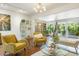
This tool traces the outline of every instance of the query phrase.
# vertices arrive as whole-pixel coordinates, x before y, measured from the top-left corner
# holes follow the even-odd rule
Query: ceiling
[[[33,8],[35,7],[36,3],[9,3],[6,5],[10,6],[8,8],[4,8],[4,9],[13,11],[17,12],[21,12],[24,13],[30,16],[34,16],[38,15],[36,16],[45,15],[49,15],[50,14],[62,12],[68,10],[76,8],[79,8],[79,4],[77,3],[44,3],[42,4],[46,7],[46,11],[40,14],[35,12]],[[23,12],[23,11],[24,11],[25,12]]]
[[[33,8],[36,6],[36,2],[35,4],[33,3],[11,3],[10,5],[15,7],[20,8],[26,11],[29,15],[33,15],[37,14],[34,10]],[[57,3],[59,4],[55,3],[44,3],[43,5],[45,6],[47,11],[61,6],[66,4]]]

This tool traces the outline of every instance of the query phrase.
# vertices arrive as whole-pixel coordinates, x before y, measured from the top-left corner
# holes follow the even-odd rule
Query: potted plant
[[[48,30],[45,30],[41,33],[45,36],[49,35],[48,34]]]
[[[58,43],[59,39],[58,32],[58,23],[56,22],[54,31],[53,35],[53,39],[55,43]]]
[[[59,36],[57,35],[53,35],[53,41],[56,43],[58,43],[59,40]]]

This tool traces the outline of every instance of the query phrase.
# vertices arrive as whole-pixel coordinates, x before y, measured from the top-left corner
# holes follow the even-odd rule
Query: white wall
[[[24,19],[29,20],[29,19],[26,15],[19,13],[14,12],[5,10],[1,10],[0,8],[0,14],[7,14],[11,16],[11,30],[9,31],[0,31],[1,34],[2,32],[2,35],[13,34],[15,34],[18,39],[21,39],[20,30],[20,23],[21,19]]]
[[[50,22],[56,20],[66,19],[71,18],[79,17],[79,8],[77,9],[73,9],[64,11],[54,14],[53,14],[46,16],[40,18],[43,19],[45,21]]]
[[[35,31],[36,22],[35,19],[31,19],[32,21],[31,28],[32,36]]]
[[[79,17],[79,9],[71,9],[73,10],[65,11],[61,12],[56,14],[58,19],[62,19],[69,18]]]

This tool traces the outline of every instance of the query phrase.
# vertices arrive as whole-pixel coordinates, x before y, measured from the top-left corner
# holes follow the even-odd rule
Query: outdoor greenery
[[[68,30],[69,34],[79,36],[79,23],[72,23],[68,24]]]
[[[54,31],[54,27],[53,24],[49,24],[51,25],[48,25],[47,30],[50,34],[51,33]]]
[[[46,36],[47,34],[48,36],[48,30],[47,29],[43,31],[42,34]]]
[[[54,30],[54,25],[53,24],[49,24],[47,28],[43,31],[43,35],[47,35],[53,32]]]
[[[63,24],[59,24],[58,28],[58,32],[62,34],[63,35],[65,35],[65,25]]]
[[[69,35],[74,35],[79,36],[79,23],[70,23],[66,25],[68,25],[68,29],[67,27]],[[53,33],[55,28],[55,25],[51,24],[49,24],[47,28],[43,31],[43,34],[46,35]],[[62,33],[60,34],[65,35],[66,32],[65,27],[66,24],[58,24],[58,33]]]

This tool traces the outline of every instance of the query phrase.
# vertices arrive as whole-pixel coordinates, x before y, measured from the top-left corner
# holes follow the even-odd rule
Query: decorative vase
[[[56,50],[56,46],[55,43],[51,43],[51,44],[48,48],[48,50],[49,54],[54,55],[55,55]]]

